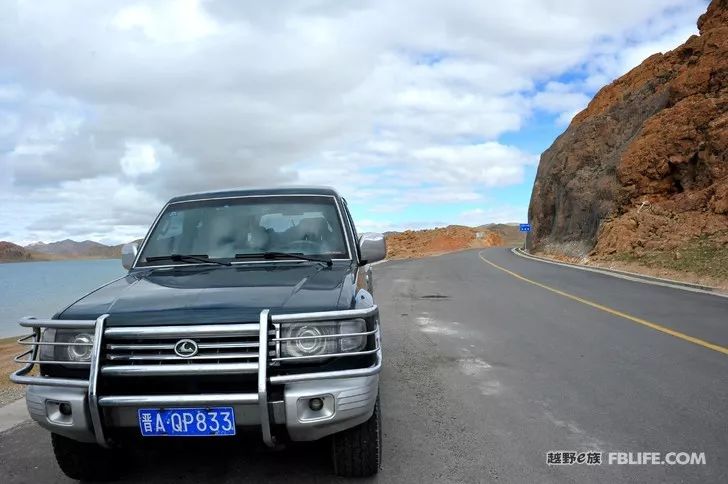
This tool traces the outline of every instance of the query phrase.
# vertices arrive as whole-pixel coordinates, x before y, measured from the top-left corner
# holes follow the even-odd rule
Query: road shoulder
[[[0,432],[3,432],[12,428],[30,419],[29,418],[25,400],[26,399],[22,398],[1,407],[0,408]]]
[[[581,265],[554,260],[546,257],[534,255],[526,252],[519,248],[513,248],[511,252],[520,257],[525,258],[546,263],[579,270],[597,273],[630,281],[672,288],[676,289],[713,295],[719,297],[728,298],[728,294],[724,293],[718,288],[691,283],[655,277],[636,273],[604,268]]]

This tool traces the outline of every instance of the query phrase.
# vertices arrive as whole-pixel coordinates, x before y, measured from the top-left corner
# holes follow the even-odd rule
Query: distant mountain
[[[21,246],[5,241],[0,241],[0,262],[9,262],[26,261],[35,260],[30,252]]]
[[[50,256],[57,258],[116,258],[120,257],[121,249],[121,245],[109,246],[96,242],[88,240],[78,242],[70,239],[66,239],[61,241],[48,243],[38,242],[30,244],[24,247],[29,251]]]
[[[79,242],[69,239],[50,243],[38,242],[29,244],[24,247],[7,241],[0,241],[0,262],[12,262],[33,261],[75,259],[117,259],[121,257],[122,244],[110,246],[89,240]],[[132,242],[141,243],[141,238]]]

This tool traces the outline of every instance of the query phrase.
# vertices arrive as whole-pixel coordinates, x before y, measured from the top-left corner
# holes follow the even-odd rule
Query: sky
[[[708,5],[703,0],[510,0],[496,1],[380,0],[279,0],[275,2],[220,0],[102,1],[0,0],[0,239],[22,244],[69,238],[119,244],[142,236],[167,199],[178,194],[236,187],[308,184],[334,186],[347,198],[359,231],[387,231],[457,224],[476,225],[497,222],[524,222],[539,157],[599,89],[655,53],[669,51],[697,32],[695,22]]]

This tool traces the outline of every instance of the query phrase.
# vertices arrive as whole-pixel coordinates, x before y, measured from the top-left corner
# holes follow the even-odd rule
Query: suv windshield
[[[322,257],[326,259],[349,258],[338,210],[333,198],[312,196],[299,197],[295,196],[277,197],[254,197],[183,202],[171,204],[166,208],[152,230],[136,266],[167,265],[169,260],[147,260],[177,254],[191,254],[212,259],[244,259],[246,254],[263,256],[266,252],[280,252]]]

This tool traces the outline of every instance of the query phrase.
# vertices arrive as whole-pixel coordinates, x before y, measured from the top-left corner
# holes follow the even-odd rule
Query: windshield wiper
[[[177,254],[170,254],[170,255],[146,257],[145,260],[147,262],[151,262],[163,260],[170,260],[176,262],[191,262],[195,261],[199,262],[216,264],[224,266],[229,266],[233,265],[229,262],[225,262],[211,259],[206,255],[199,255]]]
[[[234,255],[236,259],[257,259],[262,258],[271,260],[289,258],[308,261],[325,263],[329,268],[334,264],[330,258],[325,258],[305,255],[301,253],[291,253],[285,252],[267,251],[269,252],[257,253],[243,253]]]

